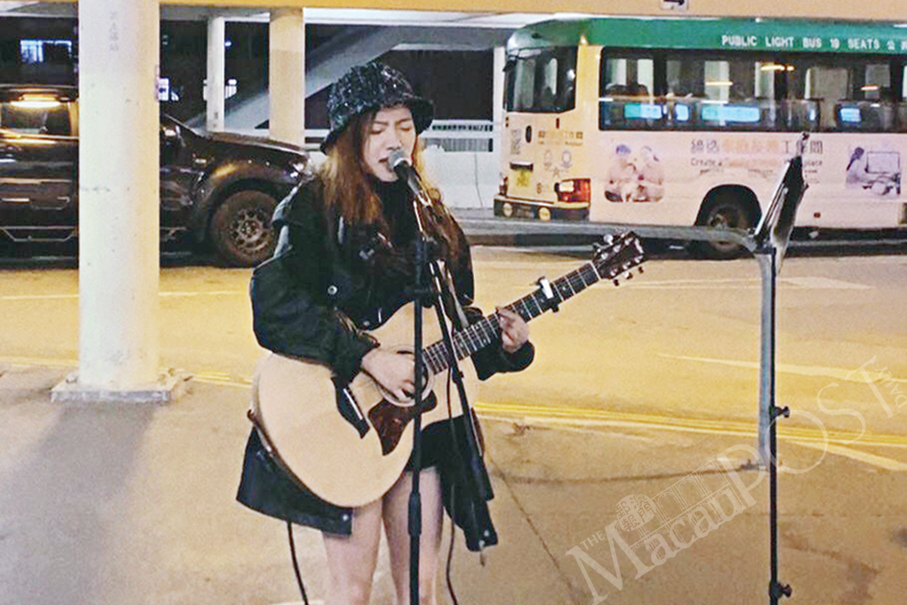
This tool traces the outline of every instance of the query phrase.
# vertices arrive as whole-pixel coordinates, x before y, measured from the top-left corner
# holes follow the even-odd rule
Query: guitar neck
[[[542,314],[554,306],[563,302],[601,280],[594,264],[590,262],[571,272],[551,282],[553,298],[549,300],[541,288],[504,307],[515,312],[528,322]],[[502,332],[497,313],[494,313],[456,333],[452,337],[454,351],[458,360],[464,359],[499,340]],[[426,364],[433,374],[437,374],[448,369],[451,365],[444,342],[440,340],[430,345],[424,349]]]

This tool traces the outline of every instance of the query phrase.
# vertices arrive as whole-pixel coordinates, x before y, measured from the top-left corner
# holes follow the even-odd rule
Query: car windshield
[[[164,125],[172,124],[178,126],[180,130],[185,130],[197,135],[199,134],[196,130],[189,126],[185,123],[173,117],[168,114],[161,114],[161,124]]]
[[[34,100],[25,99],[0,102],[0,129],[7,130],[23,134],[39,135],[71,136],[70,107],[71,103],[49,99]]]

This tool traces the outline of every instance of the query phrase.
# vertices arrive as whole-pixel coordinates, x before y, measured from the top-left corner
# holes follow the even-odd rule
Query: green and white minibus
[[[748,228],[756,224],[771,198],[785,161],[794,153],[801,132],[811,131],[803,162],[809,186],[798,215],[797,225],[817,228],[866,230],[907,228],[907,202],[900,183],[907,152],[907,24],[871,24],[810,21],[719,19],[591,18],[547,21],[519,29],[508,39],[500,192],[495,198],[496,216],[575,219],[617,224],[708,225]],[[715,256],[735,254],[735,246],[717,243],[708,250]]]

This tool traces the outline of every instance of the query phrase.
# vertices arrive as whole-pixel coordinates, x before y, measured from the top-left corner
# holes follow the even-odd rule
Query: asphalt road
[[[658,260],[646,262],[644,274],[622,284],[600,283],[565,303],[558,314],[546,313],[531,324],[531,332],[539,353],[532,369],[518,376],[499,377],[482,388],[480,400],[489,404],[535,406],[747,422],[756,415],[761,296],[758,267],[752,259],[726,262]],[[868,256],[864,257],[799,257],[785,260],[778,286],[778,400],[798,411],[821,412],[820,405],[833,410],[853,407],[866,419],[867,429],[877,433],[907,432],[907,418],[890,392],[881,397],[865,384],[865,372],[876,378],[889,371],[896,385],[907,373],[907,314],[907,256]],[[183,369],[203,379],[248,383],[260,352],[251,331],[251,313],[247,292],[250,270],[197,266],[164,267],[161,276],[161,365]],[[0,270],[0,358],[75,364],[78,350],[78,278],[76,269],[8,268]],[[556,278],[584,264],[581,258],[515,249],[476,247],[477,303],[484,309],[513,301],[531,291],[538,277]],[[823,415],[825,426],[844,431],[861,429],[853,414]],[[812,424],[807,418],[794,418],[789,424]]]
[[[538,357],[526,373],[492,378],[478,392],[475,405],[485,417],[499,500],[521,515],[503,518],[500,529],[511,538],[504,551],[513,557],[495,571],[496,585],[522,586],[523,598],[506,601],[485,598],[489,584],[465,585],[463,602],[534,602],[532,592],[546,590],[546,602],[589,603],[609,590],[613,603],[761,603],[765,601],[765,496],[762,489],[752,502],[739,497],[741,515],[718,538],[699,541],[689,554],[668,546],[671,564],[654,568],[659,544],[643,545],[649,557],[638,564],[622,558],[623,586],[617,591],[605,575],[577,562],[579,551],[611,570],[609,549],[602,542],[610,523],[631,521],[636,496],[655,499],[662,513],[665,507],[659,497],[702,469],[707,481],[724,453],[736,464],[747,460],[746,445],[754,443],[760,330],[760,280],[754,261],[711,262],[670,259],[647,262],[644,273],[618,286],[600,283],[530,325]],[[907,256],[803,257],[785,260],[778,291],[777,400],[793,409],[792,418],[780,422],[781,462],[789,470],[782,483],[782,577],[793,583],[799,603],[903,603],[907,562],[907,397]],[[250,271],[201,266],[169,266],[161,274],[162,365],[192,372],[202,392],[209,384],[247,386],[260,351],[251,334],[251,315],[246,292]],[[8,267],[0,271],[0,363],[74,367],[78,348],[77,272],[71,268]],[[539,276],[555,278],[581,265],[582,259],[523,249],[475,248],[478,304],[487,310],[525,295]],[[271,560],[252,554],[246,564],[262,572],[274,569]],[[542,552],[540,559],[519,559],[520,553]],[[680,539],[689,542],[693,535],[688,523]],[[468,566],[459,568],[468,577],[481,575]]]

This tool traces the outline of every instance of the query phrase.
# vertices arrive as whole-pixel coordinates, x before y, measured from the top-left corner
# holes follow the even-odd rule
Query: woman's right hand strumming
[[[361,363],[361,368],[388,392],[400,401],[404,401],[411,398],[414,392],[414,362],[410,356],[390,352],[379,347],[372,350],[363,357]]]

